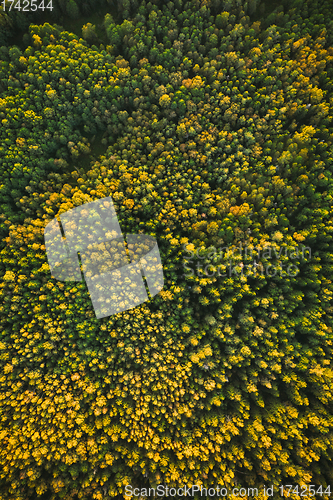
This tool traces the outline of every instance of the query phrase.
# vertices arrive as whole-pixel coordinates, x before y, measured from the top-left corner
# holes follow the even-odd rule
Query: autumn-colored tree
[[[332,480],[332,451],[329,445],[332,435],[332,182],[332,11],[318,0],[301,4],[296,0],[267,16],[257,2],[227,1],[151,3],[122,0],[96,29],[108,46],[92,47],[94,28],[85,18],[81,37],[52,24],[31,24],[23,46],[1,46],[0,278],[0,437],[0,500],[51,498],[108,499],[125,496],[125,485],[150,488],[163,484],[177,488],[187,484],[258,487],[258,498],[264,500],[263,485],[295,484],[316,489],[315,498],[329,499]],[[111,195],[123,234],[148,234],[157,239],[163,265],[164,288],[140,306],[97,321],[85,282],[61,282],[51,276],[43,234],[46,224],[69,210]],[[70,2],[59,0],[55,17],[69,17]],[[75,7],[88,14],[103,3],[89,0]],[[114,255],[105,244],[105,254]],[[297,489],[289,497],[298,499]]]

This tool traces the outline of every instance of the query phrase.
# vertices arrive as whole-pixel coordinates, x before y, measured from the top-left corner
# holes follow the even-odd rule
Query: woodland
[[[53,0],[54,10],[26,13],[0,8],[0,500],[102,500],[126,498],[125,485],[141,488],[192,486],[258,488],[259,496],[242,498],[264,500],[263,485],[315,485],[316,495],[302,495],[295,489],[285,497],[328,499],[333,492],[333,266],[333,66],[333,13],[330,0],[291,0],[280,4],[253,0],[95,1]],[[101,319],[96,319],[85,282],[61,282],[51,277],[44,244],[44,227],[70,209],[108,196],[112,198],[123,234],[151,234],[158,242],[164,274],[164,290],[138,307]],[[293,251],[297,275],[234,272],[231,276],[183,272],[188,255],[200,253],[200,263],[213,269],[227,265],[228,258],[213,251],[221,247],[237,248],[271,248],[275,267],[287,264]],[[239,270],[252,259],[233,253],[233,264]],[[268,258],[261,252],[258,264],[265,267]]]

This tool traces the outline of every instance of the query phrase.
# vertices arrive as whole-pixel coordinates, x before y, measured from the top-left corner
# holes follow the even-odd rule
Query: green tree
[[[92,23],[86,23],[82,28],[82,37],[87,41],[90,43],[94,43],[97,42],[97,38],[98,39],[95,29],[96,31],[96,26],[91,24]]]
[[[79,9],[75,1],[76,0],[68,0],[68,1],[66,4],[66,11],[68,15],[71,19],[76,19],[78,18],[80,14]]]

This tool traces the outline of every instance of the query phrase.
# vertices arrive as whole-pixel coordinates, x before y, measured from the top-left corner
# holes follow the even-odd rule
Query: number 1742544
[[[41,0],[3,0],[1,3],[4,11],[10,12],[13,9],[24,12],[31,12],[39,10],[43,10],[47,9],[51,11],[53,10],[52,0],[47,1]]]
[[[323,497],[327,497],[331,496],[331,486],[323,487],[325,486],[307,485],[297,486],[291,485],[282,485],[278,487],[280,491],[280,496],[288,497],[292,495],[296,495],[300,497],[312,497],[316,496],[316,498]]]

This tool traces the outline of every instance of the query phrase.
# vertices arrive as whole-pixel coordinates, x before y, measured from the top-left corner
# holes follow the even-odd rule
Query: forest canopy
[[[153,2],[125,0],[114,3],[58,1],[52,18],[44,23],[41,13],[20,25],[21,16],[1,11],[0,86],[0,255],[0,372],[0,500],[125,498],[125,486],[142,487],[197,485],[257,487],[263,500],[263,485],[323,485],[320,498],[327,499],[332,481],[333,397],[332,345],[333,117],[333,15],[328,0],[292,1],[269,12],[255,0],[204,0]],[[46,224],[72,208],[109,196],[113,199],[122,233],[151,235],[158,241],[165,279],[163,291],[140,306],[100,320],[96,319],[85,282],[60,282],[50,276],[43,235]],[[215,250],[222,247],[234,250],[241,247],[260,250],[256,265],[264,269],[273,257],[275,268],[296,265],[297,274],[241,272],[254,258],[233,251],[232,258]],[[66,17],[92,16],[94,6],[111,10],[97,24],[84,19],[80,36],[62,27]],[[185,272],[189,255],[194,255],[211,273]],[[216,268],[227,268],[231,258],[236,273],[221,277]],[[23,30],[19,42],[12,42],[14,30]]]

